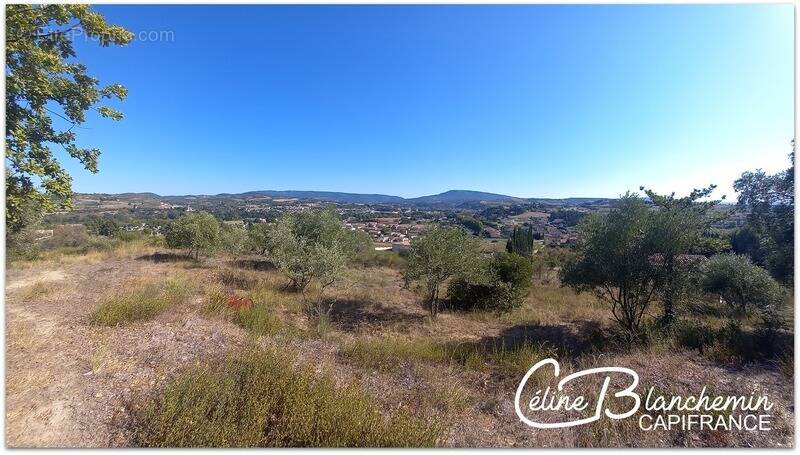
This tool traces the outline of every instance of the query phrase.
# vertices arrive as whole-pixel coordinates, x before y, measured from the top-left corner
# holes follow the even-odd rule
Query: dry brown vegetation
[[[783,352],[766,359],[746,357],[751,328],[745,323],[741,346],[724,346],[712,340],[694,349],[696,326],[683,327],[680,332],[631,347],[616,337],[606,309],[589,295],[577,295],[553,283],[536,283],[523,307],[504,315],[446,312],[431,322],[413,290],[405,288],[398,269],[356,266],[326,294],[333,306],[324,331],[308,318],[298,295],[288,289],[286,279],[261,259],[212,257],[196,262],[174,253],[141,243],[82,254],[49,254],[41,260],[8,264],[6,294],[6,443],[13,447],[172,445],[225,445],[429,445],[465,447],[684,446],[790,446],[793,439],[793,353]],[[554,354],[567,372],[597,366],[622,366],[637,370],[643,383],[670,394],[698,393],[704,384],[713,385],[716,394],[767,393],[776,404],[775,430],[771,432],[640,432],[633,419],[555,430],[536,430],[521,423],[514,412],[513,395],[523,373],[539,359]],[[329,427],[321,428],[306,414],[275,423],[275,434],[230,426],[246,405],[267,415],[291,405],[311,413],[340,408],[339,394],[348,397],[363,420],[348,431],[333,430],[339,414],[326,414]],[[283,388],[278,402],[259,402],[245,382],[269,373],[237,360],[251,352],[278,352],[279,363],[269,380],[302,380],[305,389]],[[174,423],[199,410],[179,408],[177,397],[192,397],[208,406],[218,406],[209,390],[217,390],[232,403],[213,425],[195,433],[206,439],[186,439]],[[726,327],[713,308],[695,312],[690,320],[718,331]],[[232,295],[252,300],[252,308],[236,311],[227,303]],[[225,364],[249,372],[236,383],[227,382]],[[207,385],[203,388],[192,387],[189,377]]]

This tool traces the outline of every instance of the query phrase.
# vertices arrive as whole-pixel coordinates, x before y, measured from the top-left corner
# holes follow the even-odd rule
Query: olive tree
[[[325,289],[340,278],[347,262],[353,254],[355,249],[354,237],[344,225],[336,212],[332,209],[313,209],[294,214],[283,215],[271,228],[267,237],[268,253],[277,268],[287,276],[295,289],[302,293],[304,302],[310,304],[306,290],[312,282],[318,283],[321,289],[316,308],[310,308],[316,312],[326,314],[331,310],[330,306],[326,309],[321,307],[321,296]]]
[[[423,284],[426,295],[426,302],[432,318],[438,316],[440,300],[440,291],[445,281],[458,276],[468,276],[475,273],[479,266],[480,253],[478,240],[473,237],[460,228],[454,227],[437,226],[432,228],[413,242],[408,255],[404,276],[406,282],[418,281]]]
[[[660,277],[656,266],[652,260],[653,250],[647,236],[652,220],[649,210],[641,198],[628,192],[619,201],[618,205],[605,215],[592,215],[585,217],[579,226],[579,242],[575,255],[567,261],[561,272],[561,282],[579,292],[591,292],[609,305],[613,316],[623,329],[632,334],[639,333],[643,316],[656,296]]]
[[[205,212],[192,212],[185,214],[167,226],[165,237],[166,243],[170,248],[185,249],[191,257],[192,253],[197,260],[202,252],[214,251],[220,245],[221,239],[221,228],[220,223],[212,214]]]
[[[705,200],[717,188],[714,184],[706,188],[694,189],[687,197],[675,197],[675,193],[667,195],[661,195],[641,187],[655,208],[652,214],[653,219],[648,234],[654,252],[657,256],[655,260],[662,277],[659,294],[663,307],[661,322],[666,325],[674,322],[676,308],[686,297],[692,289],[691,278],[695,273],[693,261],[686,260],[686,255],[696,253],[714,239],[707,235],[712,225],[728,216],[728,211],[715,209],[722,200]]]
[[[250,225],[247,231],[248,239],[248,249],[256,254],[265,255],[269,249],[269,242],[270,228],[268,224],[263,222],[255,223]]]
[[[249,239],[248,232],[245,227],[241,226],[226,224],[222,224],[221,229],[221,245],[224,251],[231,255],[235,259],[249,251]]]

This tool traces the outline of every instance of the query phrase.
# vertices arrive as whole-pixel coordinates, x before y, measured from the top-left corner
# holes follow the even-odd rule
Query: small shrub
[[[250,305],[252,306],[242,308],[235,312],[233,316],[233,322],[245,329],[252,334],[256,336],[274,335],[278,333],[283,326],[282,321],[268,310],[264,305]]]
[[[167,245],[171,248],[183,249],[187,250],[189,257],[193,254],[197,260],[200,254],[213,251],[219,247],[221,242],[221,226],[219,221],[211,213],[202,212],[195,212],[187,213],[171,223],[165,229],[165,240]]]
[[[32,227],[27,227],[16,233],[7,232],[6,237],[6,257],[7,261],[33,261],[39,258],[42,249],[36,240],[38,236],[37,230]]]
[[[701,324],[694,324],[687,321],[680,321],[675,323],[672,329],[674,337],[679,346],[691,349],[695,349],[703,352],[705,347],[714,342],[714,332],[711,328]]]
[[[736,310],[738,316],[743,317],[753,310],[763,317],[765,324],[772,327],[780,326],[782,322],[780,316],[781,311],[786,299],[786,292],[770,275],[768,271],[753,264],[747,257],[733,254],[722,254],[713,257],[707,265],[702,280],[702,287],[706,292],[719,295]]]
[[[97,309],[90,314],[90,321],[95,325],[115,326],[137,321],[151,319],[167,309],[171,303],[169,297],[156,283],[147,283],[121,294],[112,296],[104,301]]]
[[[406,413],[396,412],[387,416],[382,415],[376,401],[354,384],[338,387],[331,374],[316,374],[312,369],[296,367],[291,357],[272,352],[252,351],[238,357],[228,358],[222,366],[192,369],[176,379],[158,396],[137,409],[135,415],[134,445],[146,447],[426,447],[434,445],[441,431],[438,425],[431,425]]]
[[[212,286],[206,289],[206,303],[204,309],[204,313],[208,315],[227,315],[231,311],[228,303],[230,295],[227,291],[220,286],[216,285],[217,286]]]
[[[396,253],[389,251],[378,251],[373,248],[358,251],[357,253],[351,261],[352,265],[360,266],[364,268],[375,267],[387,267],[397,269],[404,267],[406,261],[405,258]]]
[[[456,309],[470,311],[492,311],[498,313],[508,312],[521,306],[525,299],[532,284],[533,269],[530,260],[516,254],[504,253],[499,253],[492,259],[484,273],[473,277],[460,278],[453,281],[448,288],[448,298],[452,307]]]

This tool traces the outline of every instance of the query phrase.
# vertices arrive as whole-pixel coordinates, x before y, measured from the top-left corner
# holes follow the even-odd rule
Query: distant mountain
[[[159,199],[162,197],[157,194],[150,192],[129,192],[125,193],[90,193],[92,194],[78,193],[87,196],[104,197],[131,198],[146,198]]]
[[[261,191],[254,191],[240,194],[235,196],[266,196],[274,198],[286,198],[313,199],[344,203],[402,203],[405,199],[398,196],[394,196],[378,194],[366,194],[335,192],[319,191],[292,191],[294,190],[282,191],[265,190]]]
[[[380,194],[366,194],[322,191],[270,190],[260,190],[241,193],[224,193],[213,195],[186,195],[162,196],[152,193],[90,194],[83,195],[88,197],[113,196],[130,199],[143,198],[149,198],[179,204],[183,204],[200,199],[220,199],[233,198],[246,199],[263,197],[278,198],[310,199],[340,203],[369,204],[404,204],[424,206],[478,207],[482,204],[535,203],[574,206],[609,202],[608,198],[565,198],[561,199],[535,198],[521,198],[493,193],[465,190],[451,190],[439,194],[410,198]]]
[[[497,203],[510,202],[525,202],[524,199],[499,194],[475,191],[463,190],[451,190],[439,194],[408,199],[404,200],[409,203],[423,205],[454,204],[459,204],[471,202],[493,202]]]

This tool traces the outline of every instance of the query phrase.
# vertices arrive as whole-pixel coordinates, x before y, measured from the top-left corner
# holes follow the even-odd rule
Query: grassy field
[[[691,446],[788,446],[793,441],[793,332],[781,332],[769,341],[747,320],[737,329],[725,324],[724,309],[711,300],[683,310],[681,323],[669,332],[653,330],[645,341],[632,345],[618,335],[606,307],[590,295],[577,295],[551,281],[536,283],[522,307],[507,314],[445,312],[432,321],[414,291],[405,287],[399,271],[402,261],[377,257],[353,265],[342,280],[325,293],[332,309],[324,324],[308,315],[299,295],[288,289],[286,279],[261,258],[209,257],[196,261],[140,240],[97,250],[51,252],[39,259],[9,263],[6,288],[7,352],[7,445],[12,446],[434,446],[460,447]],[[670,394],[698,393],[704,384],[713,384],[716,394],[767,393],[776,404],[775,430],[768,432],[640,432],[633,421],[602,421],[575,429],[535,430],[522,424],[514,413],[513,396],[522,375],[537,361],[550,356],[558,358],[566,372],[598,366],[623,366],[636,370],[644,383]],[[775,348],[768,352],[756,348],[766,343]],[[230,302],[248,302],[237,310]]]

